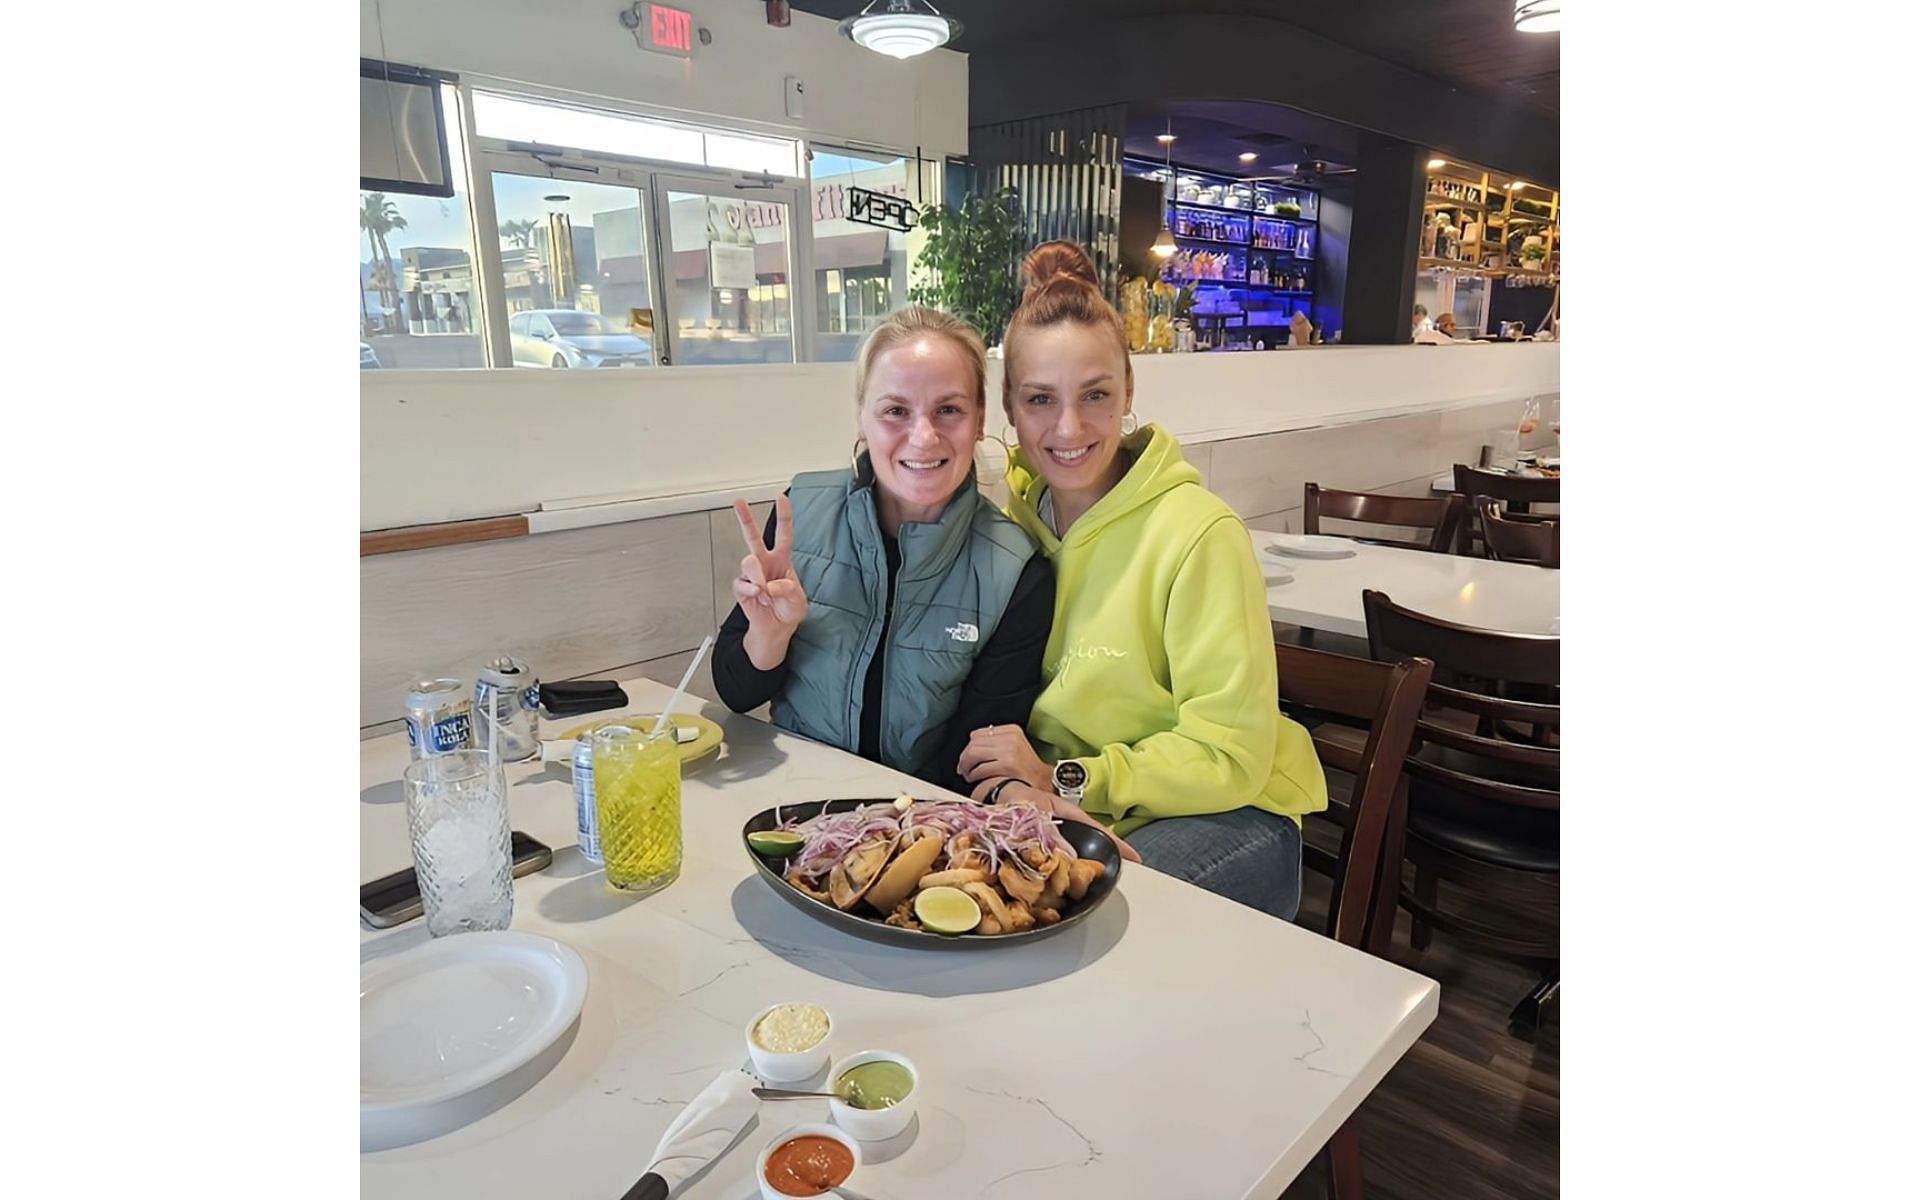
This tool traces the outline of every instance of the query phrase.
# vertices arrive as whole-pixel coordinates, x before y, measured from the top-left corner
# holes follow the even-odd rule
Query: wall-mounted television
[[[361,59],[361,189],[449,198],[454,195],[441,91],[441,87],[453,78],[442,73]]]

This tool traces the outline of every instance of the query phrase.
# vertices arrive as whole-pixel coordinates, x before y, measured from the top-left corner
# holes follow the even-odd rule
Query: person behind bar
[[[1416,333],[1414,337],[1415,344],[1453,344],[1455,340],[1453,334],[1456,327],[1454,315],[1449,311],[1441,313],[1434,323],[1433,327]]]
[[[769,703],[775,725],[964,793],[954,765],[971,729],[1023,725],[1041,685],[1040,658],[1049,634],[1054,600],[1053,570],[1032,539],[977,492],[973,454],[984,436],[986,360],[981,336],[963,320],[932,309],[911,305],[893,314],[866,338],[855,363],[857,431],[852,468],[799,474],[762,533],[742,499],[734,503],[747,551],[732,587],[737,603],[722,626],[714,655],[713,678],[721,699],[739,713]]]
[[[1430,331],[1433,327],[1433,323],[1425,306],[1421,304],[1415,304],[1413,311],[1413,332],[1415,336],[1424,331]]]
[[[1046,655],[1046,686],[1035,703],[1028,731],[1002,726],[976,731],[958,763],[981,796],[996,788],[1001,801],[1029,802],[1069,819],[1096,821],[1128,839],[1145,864],[1283,919],[1292,919],[1300,900],[1301,815],[1327,808],[1327,783],[1306,728],[1280,714],[1266,586],[1245,525],[1226,503],[1205,488],[1169,433],[1132,417],[1134,383],[1121,319],[1102,295],[1084,249],[1055,241],[1028,254],[1025,293],[1006,333],[1003,403],[1019,439],[1009,476],[1012,517],[1037,539],[1058,573],[1058,601]]]

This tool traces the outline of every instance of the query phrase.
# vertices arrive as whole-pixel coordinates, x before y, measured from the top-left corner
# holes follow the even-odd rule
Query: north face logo
[[[953,640],[968,643],[973,643],[979,641],[979,631],[976,625],[966,623],[960,623],[945,630]]]

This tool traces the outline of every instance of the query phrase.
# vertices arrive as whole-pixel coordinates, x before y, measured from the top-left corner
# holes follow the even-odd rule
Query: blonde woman
[[[1041,685],[1040,665],[1053,614],[1053,572],[1034,541],[977,492],[973,453],[985,434],[985,347],[965,321],[932,309],[912,305],[892,315],[865,339],[855,365],[857,448],[852,468],[797,476],[763,532],[755,528],[745,501],[734,503],[747,551],[732,589],[738,603],[722,626],[714,657],[714,681],[723,701],[742,713],[770,702],[774,724],[952,789],[969,790],[955,769],[960,750],[975,727],[1024,725]]]

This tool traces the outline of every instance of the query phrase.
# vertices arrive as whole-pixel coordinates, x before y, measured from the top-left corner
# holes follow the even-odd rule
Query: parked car
[[[372,369],[380,369],[382,365],[370,344],[363,341],[359,343],[360,349],[360,366],[361,370]]]
[[[512,358],[515,365],[559,368],[632,367],[652,365],[654,360],[649,341],[632,333],[625,323],[598,313],[561,309],[538,309],[513,314],[509,322]]]

